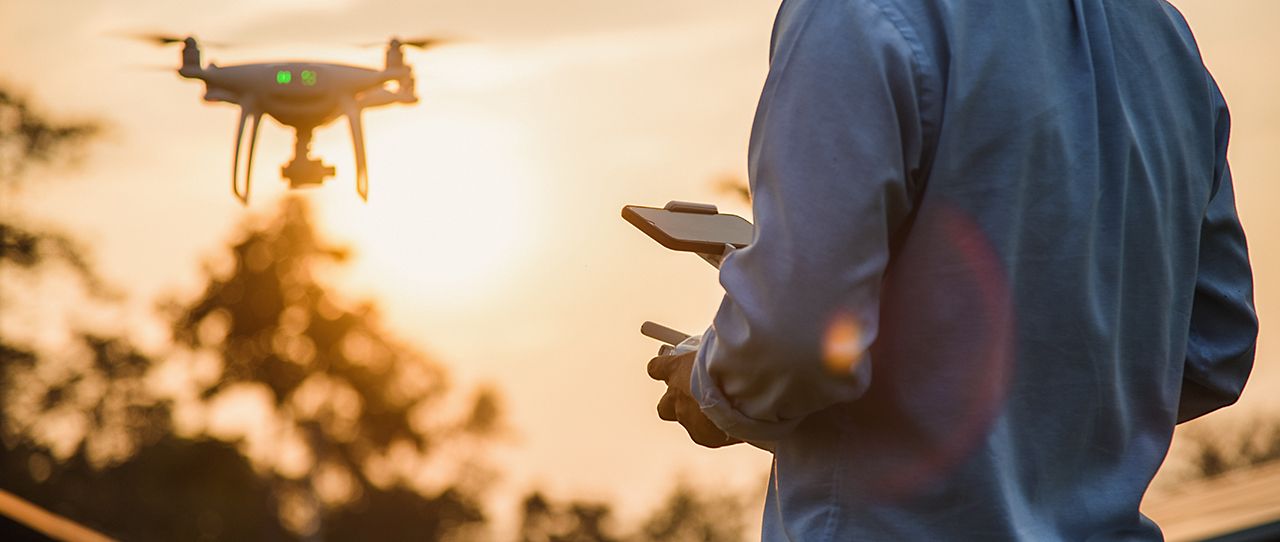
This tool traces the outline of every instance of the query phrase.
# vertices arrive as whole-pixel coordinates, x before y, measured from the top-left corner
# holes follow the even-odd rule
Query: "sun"
[[[369,203],[362,203],[352,187],[352,158],[346,126],[340,122],[318,137],[316,151],[337,165],[339,174],[313,195],[322,231],[331,238],[350,245],[356,253],[347,277],[358,289],[435,305],[466,304],[490,297],[517,278],[522,261],[542,234],[537,186],[543,182],[529,156],[527,141],[518,125],[473,113],[415,109],[366,115],[370,181]]]

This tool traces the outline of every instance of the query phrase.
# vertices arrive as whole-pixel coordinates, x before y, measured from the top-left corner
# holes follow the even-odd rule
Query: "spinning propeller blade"
[[[189,38],[194,38],[194,36],[183,36],[154,32],[140,32],[138,33],[116,33],[112,35],[146,43],[158,46],[164,46],[178,43],[182,43]],[[198,40],[200,45],[210,46],[222,48],[235,47],[235,44],[223,42],[218,42]]]
[[[168,72],[172,73],[178,71],[175,67],[170,65],[148,64],[134,64],[122,66],[122,68],[132,71],[157,72]]]
[[[459,41],[451,38],[433,37],[421,37],[409,39],[401,39],[392,37],[392,40],[398,41],[401,45],[421,49],[427,49]],[[368,42],[352,44],[359,47],[371,47],[384,46],[389,44],[391,40],[386,41]]]
[[[422,49],[426,49],[449,43],[456,40],[444,38],[434,38],[422,37],[420,38],[401,40],[402,45]]]
[[[181,43],[187,38],[184,36],[179,36],[156,33],[135,33],[133,34],[125,34],[124,36],[135,40],[153,44],[153,45],[162,46],[177,43]]]

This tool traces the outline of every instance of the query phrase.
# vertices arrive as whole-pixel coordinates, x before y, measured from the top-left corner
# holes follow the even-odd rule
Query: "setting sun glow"
[[[350,152],[341,130],[331,128],[317,148],[343,172],[315,195],[322,225],[333,238],[350,244],[357,256],[351,271],[353,281],[363,287],[379,287],[438,304],[471,301],[486,294],[495,283],[512,280],[529,245],[540,233],[537,200],[537,168],[521,156],[527,154],[520,130],[497,119],[475,118],[426,106],[419,106],[390,115],[368,114],[371,197],[366,205],[350,194]]]

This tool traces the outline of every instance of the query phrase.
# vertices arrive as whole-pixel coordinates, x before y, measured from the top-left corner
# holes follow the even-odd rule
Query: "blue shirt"
[[[726,294],[696,358],[692,388],[705,413],[731,436],[774,443],[774,462],[763,522],[765,540],[1160,540],[1160,529],[1138,512],[1140,499],[1167,451],[1175,424],[1230,404],[1238,397],[1251,368],[1257,329],[1250,268],[1226,159],[1229,119],[1223,98],[1205,68],[1185,19],[1163,0],[785,0],[776,21],[770,66],[751,137],[749,169],[757,231],[753,244],[727,257],[719,275]]]

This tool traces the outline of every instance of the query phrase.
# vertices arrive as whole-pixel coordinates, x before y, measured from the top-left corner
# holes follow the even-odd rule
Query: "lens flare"
[[[824,366],[829,373],[839,376],[846,376],[852,373],[863,354],[862,334],[862,328],[853,316],[844,312],[840,312],[835,315],[827,326],[823,342],[823,358]]]
[[[860,399],[848,405],[838,421],[831,421],[834,432],[851,428],[857,433],[858,447],[837,447],[847,460],[863,465],[856,483],[878,502],[900,502],[946,487],[971,459],[981,458],[982,447],[1004,409],[1015,369],[1015,316],[1008,274],[993,241],[965,209],[937,201],[927,214],[923,212],[884,279],[877,331],[860,363],[872,363],[870,387]],[[828,367],[840,368],[859,352],[852,346],[858,327],[846,318],[835,320],[827,334]],[[872,338],[866,326],[861,329],[864,341]]]

